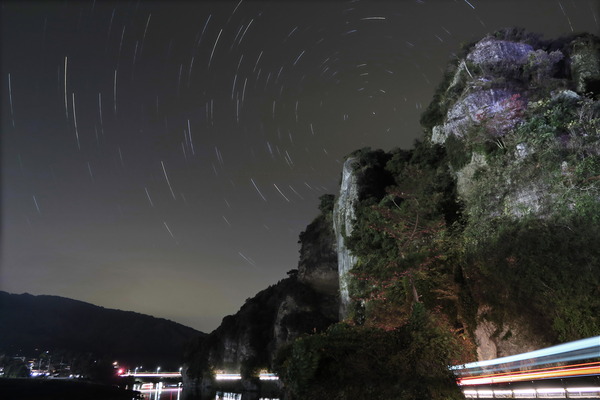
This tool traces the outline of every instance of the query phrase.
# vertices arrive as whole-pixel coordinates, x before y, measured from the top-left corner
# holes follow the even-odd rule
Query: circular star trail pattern
[[[137,311],[174,320],[205,331],[214,329],[224,315],[235,312],[246,298],[282,278],[298,264],[298,235],[316,215],[319,196],[337,192],[344,155],[358,148],[408,148],[421,134],[418,117],[427,105],[447,63],[461,45],[505,26],[520,26],[552,37],[585,31],[597,33],[599,15],[596,1],[563,1],[423,0],[419,1],[201,1],[193,2],[19,1],[2,3],[2,245],[1,288],[10,292],[61,295],[109,307]]]

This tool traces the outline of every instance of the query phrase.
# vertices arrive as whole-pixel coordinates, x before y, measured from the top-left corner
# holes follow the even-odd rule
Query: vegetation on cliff
[[[335,321],[318,311],[330,300],[307,285],[299,282],[295,270],[291,276],[260,292],[252,298],[248,299],[236,314],[225,317],[219,327],[208,335],[191,343],[187,350],[185,358],[188,367],[187,374],[191,377],[201,377],[219,370],[230,372],[245,371],[250,376],[262,369],[271,369],[271,359],[279,346],[278,329],[286,339],[292,340],[302,333],[321,332]],[[287,299],[292,299],[293,305],[289,313],[280,309]]]
[[[553,344],[600,334],[600,247],[596,246],[600,231],[600,123],[598,38],[587,34],[548,42],[522,30],[506,29],[468,46],[450,67],[422,121],[427,136],[411,150],[373,151],[367,148],[353,153],[360,188],[352,232],[344,241],[358,261],[351,271],[350,287],[352,306],[348,319],[321,334],[301,338],[282,351],[276,367],[292,399],[393,397],[398,399],[421,398],[452,398],[457,395],[444,366],[476,359],[477,329],[485,320],[493,327],[492,340],[510,341],[512,336],[533,336],[537,343]],[[427,382],[418,388],[409,382]]]
[[[364,399],[383,398],[406,399],[460,399],[462,395],[447,367],[447,360],[460,358],[460,344],[448,329],[446,321],[419,304],[414,307],[408,322],[397,329],[388,331],[372,327],[341,323],[334,325],[325,333],[303,337],[281,350],[275,368],[286,387],[286,398],[310,400],[315,399]]]
[[[277,351],[280,347],[304,334],[320,333],[332,324],[338,321],[337,266],[332,224],[333,195],[323,195],[321,199],[319,214],[300,236],[300,257],[298,268],[290,270],[287,278],[249,298],[236,314],[225,317],[220,326],[206,337],[199,338],[188,347],[185,357],[187,367],[186,374],[192,379],[203,379],[209,382],[214,371],[219,370],[234,372],[241,371],[243,377],[250,379],[256,377],[261,369],[270,370]]]
[[[506,29],[466,46],[448,70],[422,120],[426,136],[410,150],[395,149],[389,152],[364,148],[351,154],[358,190],[347,203],[354,204],[352,227],[340,226],[345,245],[356,259],[348,280],[351,302],[347,320],[310,335],[306,334],[282,347],[273,366],[284,383],[288,399],[364,399],[388,397],[398,399],[450,399],[462,396],[446,366],[476,360],[482,340],[494,341],[494,357],[524,348],[499,346],[518,337],[531,339],[526,345],[554,344],[600,334],[600,248],[597,244],[600,228],[600,38],[587,34],[549,41],[519,29]],[[327,241],[330,236],[305,234],[302,239]],[[270,330],[270,321],[260,329]],[[332,219],[323,217],[319,225]]]
[[[464,135],[450,134],[443,143],[417,142],[412,151],[395,150],[387,154],[365,150],[358,152],[357,168],[361,171],[386,159],[384,173],[394,178],[394,185],[369,189],[356,206],[356,220],[347,244],[359,260],[353,270],[352,291],[355,302],[351,318],[355,323],[390,330],[406,324],[415,305],[420,303],[429,310],[440,310],[448,319],[454,332],[470,343],[475,344],[474,330],[482,316],[477,313],[483,308],[491,310],[485,317],[500,327],[519,321],[544,342],[557,343],[599,334],[600,284],[600,249],[595,243],[600,232],[600,103],[596,92],[574,93],[577,83],[569,78],[567,66],[554,65],[562,56],[545,64],[539,60],[559,50],[570,56],[582,41],[597,49],[599,40],[586,34],[556,42],[542,42],[521,31],[506,30],[496,34],[497,40],[520,40],[535,44],[522,68],[509,74],[501,61],[491,71],[472,65],[471,76],[449,105],[479,90],[466,88],[478,79],[478,74],[498,85],[512,85],[522,91],[501,100],[500,112],[489,105],[476,112]],[[588,90],[599,76],[587,74]],[[444,81],[440,92],[447,91],[450,84]],[[437,120],[438,124],[448,123],[442,118]],[[508,76],[513,82],[501,81]],[[457,180],[468,173],[468,179]]]

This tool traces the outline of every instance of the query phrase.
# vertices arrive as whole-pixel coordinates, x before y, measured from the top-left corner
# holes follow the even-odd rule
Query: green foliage
[[[600,206],[597,201],[595,209],[589,211],[589,215],[577,213],[545,220],[530,218],[519,220],[506,218],[495,220],[495,231],[469,248],[469,274],[478,275],[479,288],[493,287],[494,291],[478,290],[476,295],[496,309],[505,311],[507,317],[517,319],[523,318],[532,322],[547,339],[562,342],[600,334],[600,318],[597,312],[600,307],[600,249],[597,245],[600,229],[598,223],[589,223],[589,218],[600,212]]]
[[[558,63],[565,57],[561,51],[557,50],[551,52],[547,52],[542,49],[539,49],[529,54],[527,63],[523,66],[525,76],[530,76],[536,86],[546,86],[555,74],[558,68]]]
[[[456,198],[455,183],[450,173],[444,147],[426,142],[416,142],[412,151],[394,150],[385,167],[386,171],[394,178],[394,185],[388,186],[386,195],[379,200],[372,197],[361,201],[355,208],[356,218],[351,235],[346,240],[346,244],[357,258],[357,263],[351,272],[349,287],[353,303],[350,308],[352,321],[362,325],[392,330],[406,324],[415,306],[422,303],[428,309],[443,309],[450,320],[463,333],[467,332],[466,322],[474,308],[468,307],[469,295],[460,296],[461,288],[456,279],[461,273],[460,259],[453,247],[457,236],[454,231],[460,232],[459,222],[462,208]]]
[[[364,200],[369,198],[380,199],[385,193],[385,188],[394,182],[389,173],[386,171],[385,166],[391,156],[382,150],[372,150],[368,147],[353,152],[350,156],[355,157],[356,161],[353,166],[357,176],[357,182],[359,189],[358,195],[360,200]]]
[[[466,348],[472,348],[472,335],[479,305],[491,305],[494,311],[490,318],[500,326],[529,318],[531,330],[552,343],[598,334],[599,321],[593,310],[600,309],[599,297],[600,255],[593,242],[600,236],[600,181],[599,104],[588,98],[576,98],[568,93],[526,104],[516,96],[507,100],[507,112],[500,115],[482,115],[477,130],[464,139],[450,138],[444,147],[417,142],[411,151],[393,150],[384,169],[395,179],[382,197],[362,199],[356,207],[356,222],[346,244],[357,258],[349,288],[354,301],[351,320],[360,325],[391,330],[404,328],[415,307],[441,311],[455,328],[457,336],[464,337]],[[487,164],[478,170],[464,203],[457,198],[454,180],[448,166],[455,170],[466,165],[472,151],[485,152]]]
[[[469,183],[469,195],[466,211],[473,227],[485,225],[492,215],[524,215],[535,212],[539,215],[548,215],[578,207],[587,201],[588,196],[600,195],[597,166],[600,155],[598,103],[588,98],[577,99],[567,95],[560,95],[553,99],[545,99],[530,103],[524,113],[521,122],[501,138],[501,147],[486,156],[487,166],[479,170],[476,178]],[[522,193],[530,193],[533,198],[527,199]]]
[[[450,135],[446,140],[444,144],[448,155],[448,161],[451,166],[455,171],[459,170],[470,162],[471,158],[471,152],[465,141],[455,135]]]
[[[340,324],[334,325],[325,333],[299,339],[279,354],[276,370],[288,390],[290,399],[353,399],[357,400],[378,398],[409,399],[461,399],[462,395],[454,382],[454,378],[447,368],[460,353],[460,344],[450,333],[443,319],[417,306],[405,327],[391,331]]]
[[[569,43],[567,50],[570,53],[573,73],[573,79],[576,84],[577,90],[585,91],[590,93],[598,99],[600,95],[600,67],[598,63],[598,54],[600,54],[600,38],[591,34],[581,34]]]
[[[335,196],[331,194],[326,194],[319,197],[320,204],[319,205],[319,210],[320,210],[322,214],[326,214],[328,215],[332,213],[333,211],[335,200]]]

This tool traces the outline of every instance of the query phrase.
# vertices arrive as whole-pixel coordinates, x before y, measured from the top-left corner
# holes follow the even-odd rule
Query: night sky
[[[430,101],[446,65],[462,42],[469,42],[505,26],[520,26],[550,38],[582,31],[598,33],[600,16],[597,0],[238,1],[2,1],[2,242],[0,289],[13,293],[50,294],[68,297],[111,308],[130,310],[167,318],[207,332],[217,327],[224,315],[235,313],[247,298],[285,277],[298,263],[298,235],[317,214],[319,196],[337,192],[344,155],[358,148],[408,148],[421,134],[418,117]]]

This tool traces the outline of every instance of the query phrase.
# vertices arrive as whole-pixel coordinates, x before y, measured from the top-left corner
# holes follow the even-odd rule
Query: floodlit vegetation
[[[429,398],[455,398],[451,379],[444,366],[476,359],[476,328],[483,318],[493,323],[503,340],[515,334],[510,327],[519,327],[519,334],[529,334],[545,343],[557,343],[600,334],[600,246],[600,104],[594,82],[599,78],[588,50],[598,48],[598,39],[587,35],[547,43],[523,30],[507,29],[492,35],[494,39],[518,41],[533,47],[522,67],[499,63],[493,65],[466,63],[459,57],[450,66],[421,122],[426,130],[426,140],[415,143],[413,150],[372,151],[366,147],[353,153],[360,190],[353,230],[345,242],[358,261],[350,273],[351,310],[347,320],[320,334],[303,337],[280,351],[277,369],[292,399],[367,399],[375,396],[402,399]],[[465,135],[448,135],[442,145],[430,142],[432,127],[444,123],[447,112],[463,95],[482,89],[509,88],[512,94],[499,103],[500,113],[487,108],[472,117]],[[571,91],[582,87],[570,77],[563,59],[574,56],[589,93]],[[475,45],[465,45],[464,55]]]

